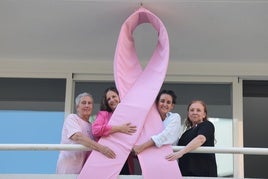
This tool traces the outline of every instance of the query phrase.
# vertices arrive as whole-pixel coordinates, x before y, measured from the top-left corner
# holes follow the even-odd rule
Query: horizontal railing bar
[[[91,149],[89,148],[79,144],[0,144],[0,150],[60,150],[77,151],[88,151]]]
[[[239,154],[243,154],[260,155],[268,155],[268,148],[259,148],[241,147],[200,147],[190,152],[195,153],[222,153],[229,154],[227,153]],[[174,146],[172,147],[174,151],[177,151],[183,148],[183,146]]]
[[[88,151],[91,149],[89,148],[79,144],[0,144],[0,150],[7,150],[11,151],[16,150],[56,150],[81,151]],[[229,154],[227,153],[240,154],[261,155],[268,155],[268,148],[259,148],[239,147],[200,147],[192,151],[192,153],[224,153]],[[180,150],[184,147],[182,146],[172,146],[173,150],[176,151]]]

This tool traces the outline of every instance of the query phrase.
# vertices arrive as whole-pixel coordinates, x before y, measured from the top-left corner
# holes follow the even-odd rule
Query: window
[[[0,78],[0,82],[1,86],[0,91],[0,137],[0,143],[5,143],[36,144],[54,143],[58,144],[60,142],[62,125],[64,120],[64,115],[65,89],[66,83],[65,79],[41,79],[19,78]],[[58,155],[58,151],[0,151],[0,173],[55,173],[56,164]]]

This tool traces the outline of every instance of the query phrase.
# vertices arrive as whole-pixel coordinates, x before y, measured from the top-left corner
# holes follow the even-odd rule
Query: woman
[[[162,90],[158,95],[156,99],[156,105],[164,126],[164,130],[158,134],[151,137],[151,139],[144,143],[140,145],[134,146],[133,151],[137,154],[141,153],[143,151],[147,148],[148,148],[152,146],[160,147],[163,145],[171,144],[175,146],[180,136],[181,122],[181,118],[179,114],[170,112],[174,107],[176,103],[176,98],[177,98],[175,94],[172,90]]]
[[[89,118],[92,112],[93,108],[93,99],[91,95],[87,93],[82,93],[77,96],[75,100],[77,114],[72,114],[68,115],[64,122],[62,133],[61,144],[81,144],[92,149],[100,152],[109,158],[115,158],[115,153],[109,148],[105,146],[99,144],[93,140],[91,128],[91,123],[89,122]],[[89,151],[60,151],[60,152],[57,164],[57,173],[62,174],[79,174],[87,158],[90,153]]]
[[[215,154],[189,153],[191,151],[201,146],[214,146],[215,137],[214,134],[215,130],[214,126],[207,118],[207,107],[203,101],[198,100],[196,101],[192,101],[189,105],[187,109],[188,113],[188,118],[187,116],[186,124],[187,130],[184,132],[179,140],[178,145],[186,147],[174,153],[170,154],[165,158],[168,160],[174,160],[179,159],[179,164],[181,172],[183,176],[194,176],[213,177],[217,177],[217,168],[216,163]]]
[[[118,132],[124,133],[130,135],[136,132],[136,126],[131,125],[131,123],[127,123],[117,126],[112,126],[108,124],[109,121],[113,113],[120,101],[119,93],[115,87],[110,87],[105,90],[103,97],[101,102],[100,111],[97,115],[96,119],[93,124],[92,127],[92,131],[94,136],[98,139],[103,136],[108,136],[111,134]],[[134,166],[133,161],[131,157],[129,157],[127,162],[123,167],[123,168],[120,173],[120,174],[125,175],[133,174],[134,172]]]

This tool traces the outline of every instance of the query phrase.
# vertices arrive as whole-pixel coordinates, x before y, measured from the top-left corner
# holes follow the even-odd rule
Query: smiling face
[[[166,114],[171,111],[174,107],[173,101],[172,100],[172,96],[168,94],[163,93],[160,97],[157,103],[157,108],[162,120],[164,120],[166,118]]]
[[[118,94],[115,92],[110,90],[110,92],[109,90],[106,94],[106,100],[108,105],[111,109],[113,112],[119,103],[120,101]]]
[[[197,102],[192,103],[189,107],[188,112],[188,117],[192,123],[192,126],[196,126],[194,125],[199,124],[203,122],[206,117],[205,107],[201,104],[203,103]]]
[[[81,98],[79,104],[77,106],[77,113],[83,120],[88,121],[89,118],[92,112],[93,108],[93,99],[89,96],[85,96]]]

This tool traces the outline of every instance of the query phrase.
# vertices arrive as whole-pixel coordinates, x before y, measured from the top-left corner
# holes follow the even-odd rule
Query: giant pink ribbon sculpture
[[[130,16],[128,18],[121,27],[114,60],[114,74],[116,85],[120,95],[121,101],[114,112],[109,122],[112,126],[131,121],[132,124],[137,126],[137,132],[132,135],[128,135],[120,133],[115,133],[107,137],[102,137],[98,143],[108,146],[114,150],[116,154],[116,159],[109,159],[99,152],[93,151],[86,162],[78,178],[79,179],[117,179],[124,164],[134,145],[142,143],[148,140],[153,135],[163,131],[163,126],[160,116],[155,106],[155,99],[164,81],[168,65],[169,55],[169,41],[167,32],[164,25],[158,17],[146,9],[141,7]],[[182,178],[177,161],[166,161],[165,156],[173,151],[171,145],[165,145],[160,148],[152,147],[142,152],[138,157],[142,170],[143,179],[160,179],[164,178],[171,179],[177,179]],[[136,53],[134,41],[132,34],[136,27],[143,23],[150,23],[158,33],[158,43],[150,60],[143,71]]]

